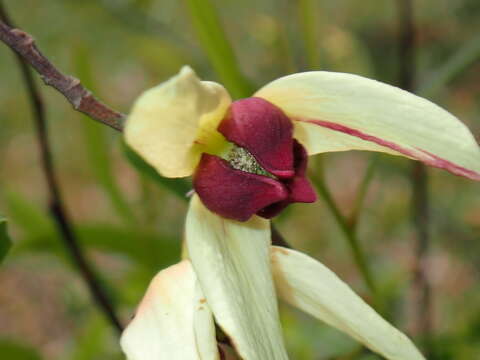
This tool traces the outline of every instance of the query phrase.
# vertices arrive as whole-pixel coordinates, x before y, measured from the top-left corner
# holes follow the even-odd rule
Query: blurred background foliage
[[[144,90],[170,77],[184,64],[191,64],[202,78],[223,82],[235,98],[247,96],[262,84],[289,73],[316,69],[351,72],[394,84],[398,83],[398,11],[393,0],[335,1],[297,0],[48,0],[6,0],[6,6],[17,24],[35,37],[43,52],[62,70],[79,78],[110,106],[127,113],[133,100]],[[0,214],[8,218],[13,245],[0,270],[0,358],[5,359],[69,359],[73,360],[122,359],[116,334],[95,306],[65,252],[58,233],[46,210],[47,196],[26,92],[10,49],[0,45]],[[109,292],[123,321],[128,321],[154,273],[179,260],[186,204],[181,197],[189,186],[160,179],[121,144],[121,135],[73,111],[59,93],[41,86],[46,99],[51,143],[65,201],[82,245]],[[479,184],[430,168],[431,222],[431,254],[425,263],[432,288],[432,318],[431,359],[473,360],[480,355],[480,201]],[[376,159],[356,230],[378,289],[379,309],[394,324],[411,335],[423,347],[425,334],[418,333],[412,282],[415,243],[411,215],[410,160],[380,155]],[[480,4],[479,0],[415,0],[415,21],[418,32],[417,90],[461,118],[477,136],[480,132]],[[293,205],[274,222],[292,245],[321,260],[368,300],[374,302],[357,269],[342,231],[322,199],[312,205]],[[360,352],[356,344],[342,334],[284,305],[280,308],[291,359],[377,359],[375,355]],[[358,190],[373,155],[365,153],[351,152],[321,156],[326,182],[340,210],[347,215],[355,209]]]

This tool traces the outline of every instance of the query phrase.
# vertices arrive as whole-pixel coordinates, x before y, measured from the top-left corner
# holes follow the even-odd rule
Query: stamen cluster
[[[231,166],[235,169],[250,173],[259,175],[266,176],[273,179],[277,179],[274,175],[265,170],[257,161],[253,155],[246,149],[236,145],[235,144],[227,155],[226,159]]]

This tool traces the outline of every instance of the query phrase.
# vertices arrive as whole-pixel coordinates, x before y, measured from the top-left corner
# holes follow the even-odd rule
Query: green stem
[[[354,227],[350,225],[346,218],[341,212],[337,206],[320,172],[320,175],[316,174],[311,177],[317,190],[335,219],[340,229],[346,238],[356,264],[366,284],[372,293],[375,294],[376,290],[376,286],[366,260],[365,254],[360,244]]]
[[[352,228],[356,230],[362,207],[365,200],[368,189],[371,182],[374,176],[376,166],[378,162],[379,154],[371,155],[367,168],[358,189],[354,203],[352,212],[350,216],[350,223]]]
[[[309,70],[317,69],[319,66],[319,52],[316,38],[318,22],[318,16],[315,1],[311,0],[298,0],[298,8],[300,23],[302,30],[301,34],[302,36],[305,49],[307,64]]]

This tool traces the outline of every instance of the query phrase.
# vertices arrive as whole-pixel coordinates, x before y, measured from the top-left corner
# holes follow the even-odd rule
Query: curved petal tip
[[[466,126],[451,114],[428,100],[393,86],[352,74],[317,71],[291,75],[275,80],[258,91],[255,95],[271,102],[282,109],[290,118],[294,119],[294,135],[307,149],[310,154],[333,151],[360,150],[378,151],[404,156],[421,161],[430,166],[444,169],[454,174],[480,181],[480,149],[473,136]]]

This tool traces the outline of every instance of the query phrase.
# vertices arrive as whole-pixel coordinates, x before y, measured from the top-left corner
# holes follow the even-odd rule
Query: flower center
[[[266,176],[273,179],[277,179],[274,175],[268,172],[260,165],[252,154],[246,149],[238,146],[234,144],[229,153],[227,154],[226,159],[233,168],[239,170],[250,173],[259,175]]]

